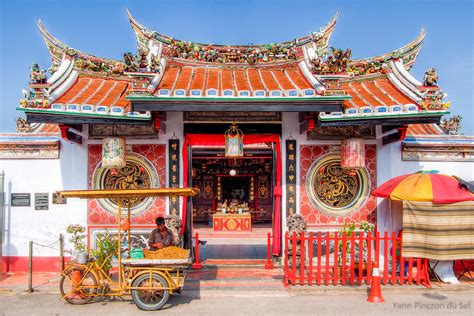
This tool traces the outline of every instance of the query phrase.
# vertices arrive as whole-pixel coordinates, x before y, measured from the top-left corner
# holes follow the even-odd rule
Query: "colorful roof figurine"
[[[392,125],[396,123],[412,124],[439,123],[441,117],[449,106],[437,84],[436,70],[432,69],[428,72],[423,83],[414,78],[409,72],[420,50],[425,34],[423,30],[416,39],[398,50],[370,58],[351,60],[352,53],[350,49],[344,51],[329,46],[329,40],[337,20],[337,13],[320,31],[283,43],[260,45],[220,45],[197,43],[175,39],[151,30],[141,24],[127,11],[130,22],[137,39],[137,54],[125,53],[123,61],[97,57],[72,48],[52,36],[39,20],[38,24],[54,64],[50,68],[52,75],[47,81],[38,65],[32,68],[32,77],[41,79],[30,83],[30,89],[21,103],[21,110],[25,111],[30,122],[67,123],[148,124],[153,118],[150,112],[185,111],[287,111],[311,113],[307,117],[316,121],[315,126],[380,125]]]

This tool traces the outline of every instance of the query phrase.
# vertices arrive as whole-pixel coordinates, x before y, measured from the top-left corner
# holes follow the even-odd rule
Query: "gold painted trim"
[[[140,189],[118,190],[77,190],[57,191],[56,193],[63,197],[68,198],[119,198],[119,199],[147,197],[177,196],[194,196],[197,194],[197,190],[192,188],[154,188],[150,189]]]

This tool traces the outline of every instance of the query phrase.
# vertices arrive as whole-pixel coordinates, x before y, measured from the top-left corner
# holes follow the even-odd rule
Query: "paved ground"
[[[160,314],[205,315],[332,315],[474,315],[474,281],[464,281],[460,287],[434,283],[432,289],[427,289],[421,286],[383,286],[382,291],[386,302],[382,304],[366,303],[368,286],[295,286],[288,289],[283,287],[283,272],[281,268],[270,270],[263,269],[265,247],[263,243],[264,238],[236,238],[225,241],[225,246],[221,246],[223,240],[209,238],[202,250],[207,257],[205,261],[205,269],[188,273],[182,294],[171,298]],[[142,314],[133,303],[130,296],[94,302],[83,306],[72,306],[61,300],[59,293],[59,273],[35,273],[33,277],[34,294],[26,293],[28,281],[26,273],[0,274],[0,315],[119,315]],[[234,254],[245,253],[249,256],[245,263],[234,259]],[[221,259],[227,253],[230,259]]]
[[[427,291],[400,293],[384,293],[385,303],[377,304],[366,302],[367,295],[362,291],[355,291],[350,294],[326,293],[302,293],[296,294],[288,293],[276,296],[272,293],[251,291],[217,291],[185,292],[178,296],[171,297],[168,304],[158,313],[162,315],[318,315],[456,315],[473,315],[474,309],[473,292],[441,292]],[[24,293],[12,293],[0,295],[0,315],[117,315],[146,314],[137,309],[129,298],[94,302],[83,306],[73,306],[61,301],[58,295],[41,293],[28,294]]]
[[[267,255],[267,248],[266,239],[252,238],[239,239],[233,238],[222,238],[218,239],[207,239],[205,245],[199,248],[200,260],[213,259],[239,259],[243,258],[248,259],[265,259]]]

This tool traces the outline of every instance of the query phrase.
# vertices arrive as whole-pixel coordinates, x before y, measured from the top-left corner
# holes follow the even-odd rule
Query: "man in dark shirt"
[[[160,216],[156,218],[155,222],[157,227],[151,233],[149,238],[148,243],[150,247],[150,250],[157,250],[166,247],[174,245],[173,239],[174,240],[172,231],[168,229],[165,225],[165,218]]]

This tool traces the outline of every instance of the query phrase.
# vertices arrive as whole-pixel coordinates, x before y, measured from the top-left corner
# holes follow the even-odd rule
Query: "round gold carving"
[[[369,186],[369,176],[366,168],[360,168],[352,170],[341,168],[341,161],[340,154],[331,153],[323,156],[316,160],[311,166],[308,172],[306,180],[306,191],[312,204],[320,211],[330,216],[345,216],[358,210],[365,202],[368,196]]]
[[[94,171],[92,178],[92,185],[93,189],[130,189],[153,188],[158,188],[159,184],[157,171],[150,161],[140,154],[129,152],[126,158],[126,167],[116,170],[103,168],[100,162]],[[155,198],[135,198],[130,200],[131,217],[135,217],[141,215],[154,203]],[[106,211],[115,216],[117,215],[117,211],[118,203],[117,199],[98,199],[97,202]],[[122,209],[123,215],[126,215],[127,205],[123,204]]]

